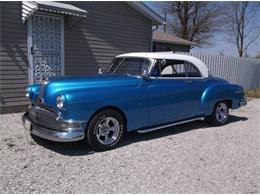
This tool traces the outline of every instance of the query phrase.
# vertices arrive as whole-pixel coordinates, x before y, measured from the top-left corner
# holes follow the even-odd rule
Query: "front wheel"
[[[87,141],[92,148],[97,151],[109,150],[110,149],[114,148],[122,138],[125,130],[125,123],[123,118],[120,113],[116,112],[118,111],[107,109],[109,110],[104,110],[98,113],[94,116],[90,122],[86,133],[86,137]]]
[[[220,102],[215,105],[213,113],[210,116],[206,117],[206,121],[211,124],[216,126],[220,126],[226,124],[228,120],[229,114],[229,108],[226,102]]]

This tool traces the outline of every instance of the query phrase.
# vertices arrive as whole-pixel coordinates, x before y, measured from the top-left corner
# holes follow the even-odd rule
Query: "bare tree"
[[[226,10],[224,20],[224,26],[228,36],[228,40],[232,43],[236,45],[237,50],[240,57],[246,56],[247,52],[247,50],[251,44],[255,42],[259,37],[260,33],[260,19],[258,15],[260,2],[230,2],[228,6],[226,6]]]
[[[211,39],[214,35],[214,34],[218,29],[219,20],[220,12],[219,8],[216,3],[212,2],[203,2],[197,1],[193,2],[187,1],[181,2],[173,1],[163,3],[163,10],[167,12],[168,16],[167,18],[168,22],[169,30],[173,31],[173,33],[182,38],[191,41],[196,42],[198,46],[207,45],[211,44]]]

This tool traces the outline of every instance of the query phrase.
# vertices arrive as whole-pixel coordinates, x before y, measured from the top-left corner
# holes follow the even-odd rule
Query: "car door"
[[[191,96],[191,101],[188,102],[186,106],[190,112],[187,113],[187,117],[192,117],[199,116],[202,114],[201,101],[202,96],[204,91],[207,86],[207,79],[202,77],[202,76],[198,69],[197,69],[195,65],[189,62],[185,62],[186,77],[186,81],[188,84],[188,86],[186,86],[189,91],[189,93]]]
[[[189,78],[186,73],[185,66],[186,66],[184,61],[174,61],[170,60],[172,61],[168,61],[163,65],[157,63],[152,71],[152,76],[149,82],[149,93],[148,97],[149,103],[149,124],[150,126],[182,120],[193,117],[200,114],[200,101],[199,94],[201,93],[196,90],[200,88],[194,85],[194,77]],[[157,76],[153,76],[155,71]]]

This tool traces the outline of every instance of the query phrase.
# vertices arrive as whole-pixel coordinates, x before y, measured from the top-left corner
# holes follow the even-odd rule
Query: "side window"
[[[178,60],[157,60],[157,61],[151,72],[151,76],[160,77],[171,77],[175,78],[177,77],[181,78],[186,77],[201,77],[201,75],[197,67],[191,63],[186,61]]]
[[[189,62],[185,62],[185,67],[187,75],[187,77],[201,77],[201,75],[197,67],[191,63]]]
[[[185,67],[184,63],[179,63],[177,64],[170,64],[163,67],[161,71],[161,77],[186,77],[185,68]]]
[[[161,77],[186,77],[185,66],[185,62],[181,60],[163,60],[164,63],[160,63],[160,69]]]
[[[143,71],[147,69],[149,65],[149,61],[145,59],[139,58],[127,58],[123,60],[118,68],[117,66],[116,72],[126,73],[134,75],[140,75],[144,72]]]

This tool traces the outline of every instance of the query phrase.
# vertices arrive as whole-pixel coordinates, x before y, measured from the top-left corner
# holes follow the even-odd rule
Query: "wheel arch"
[[[222,102],[226,102],[229,108],[233,109],[234,103],[234,86],[228,83],[214,83],[206,88],[203,93],[201,97],[201,112],[206,116],[210,115],[212,114],[217,103]]]
[[[222,100],[227,103],[228,108],[231,109],[232,107],[233,102],[232,99],[225,99],[227,100]]]
[[[101,108],[100,108],[93,113],[89,119],[87,123],[86,130],[88,129],[89,125],[90,122],[95,115],[100,112],[104,110],[113,110],[117,112],[123,117],[125,128],[127,127],[127,118],[125,114],[122,110],[122,109],[119,108],[115,106],[105,106]]]
[[[213,105],[210,112],[210,116],[214,111],[214,110],[218,103],[223,102],[225,102],[230,110],[232,107],[232,99],[226,98],[228,99],[221,99],[216,101]]]

